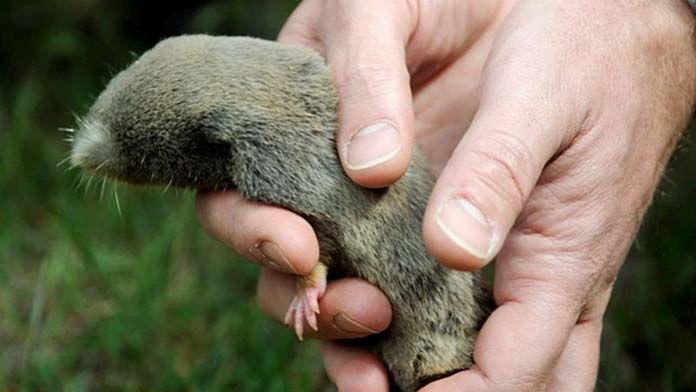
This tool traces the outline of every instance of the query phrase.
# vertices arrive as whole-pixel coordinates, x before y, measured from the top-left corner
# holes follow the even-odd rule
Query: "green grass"
[[[186,390],[301,391],[314,389],[322,379],[314,346],[296,344],[293,335],[259,313],[254,298],[257,269],[204,235],[195,221],[192,193],[124,188],[119,190],[122,215],[118,211],[111,185],[101,199],[99,184],[78,186],[79,175],[56,165],[68,149],[55,129],[44,130],[28,111],[39,105],[30,85],[17,96],[10,114],[13,126],[10,137],[3,137],[1,158],[0,235],[0,384],[11,390],[55,390],[59,385],[68,390],[122,389],[131,390]]]
[[[76,189],[77,174],[55,166],[65,148],[54,132],[41,141],[23,139],[21,126],[14,129],[19,133],[5,141],[4,148],[17,154],[2,154],[1,167],[17,168],[2,172],[0,247],[0,354],[0,384],[28,390],[52,390],[59,384],[68,390],[119,389],[140,390],[169,389],[268,391],[311,390],[321,381],[314,346],[296,344],[293,335],[259,313],[254,298],[257,269],[204,235],[195,221],[192,194],[149,190],[119,189],[122,214],[118,212],[110,185],[101,201],[97,185],[84,192],[84,185]]]
[[[73,125],[72,111],[82,112],[113,71],[130,61],[130,50],[142,51],[164,34],[161,25],[139,36],[123,37],[127,11],[144,7],[125,3],[115,10],[97,2],[91,10],[81,10],[79,1],[66,4],[45,2],[45,8],[16,3],[10,13],[12,20],[0,20],[27,39],[21,43],[6,41],[9,63],[3,64],[0,93],[0,306],[0,390],[175,390],[302,391],[315,390],[324,381],[315,344],[299,344],[290,332],[261,314],[254,301],[257,269],[205,235],[196,223],[192,193],[119,187],[120,214],[117,207],[113,187],[109,184],[101,197],[101,183],[81,181],[78,173],[56,165],[66,156],[68,146],[58,128]],[[271,35],[293,4],[266,4],[259,7],[229,3],[210,3],[189,14],[184,9],[178,18],[196,28],[208,15],[229,14],[208,24],[235,26],[235,19],[247,17],[233,11],[242,6],[247,14],[256,13],[257,19],[244,22],[255,35]],[[277,24],[260,23],[257,18],[273,20]],[[140,9],[139,20],[149,11]]]
[[[73,125],[72,112],[82,113],[113,72],[131,61],[130,51],[141,52],[164,36],[193,31],[273,37],[295,1],[238,1],[197,3],[191,6],[173,6],[165,13],[146,2],[48,1],[38,2],[10,2],[0,17],[0,25],[10,27],[9,33],[0,35],[0,164],[0,391],[59,390],[75,391],[92,390],[312,391],[324,384],[315,344],[297,343],[291,333],[259,313],[254,297],[257,269],[205,235],[195,221],[192,193],[119,187],[120,215],[111,185],[100,198],[100,183],[80,184],[78,173],[56,166],[69,150],[56,128]],[[696,384],[696,180],[694,147],[685,142],[672,167],[617,284],[605,326],[599,391],[687,391]],[[696,136],[692,130],[687,142]]]

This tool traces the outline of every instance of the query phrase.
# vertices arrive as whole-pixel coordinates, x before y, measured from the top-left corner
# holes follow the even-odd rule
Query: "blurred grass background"
[[[254,295],[257,270],[202,233],[195,220],[192,193],[120,188],[120,215],[110,186],[102,199],[97,185],[77,187],[79,174],[56,166],[69,150],[56,128],[73,125],[72,113],[83,113],[113,74],[163,37],[194,32],[273,38],[298,1],[267,0],[171,2],[164,9],[153,2],[86,0],[4,1],[0,13],[0,162],[0,391],[59,390],[166,390],[313,391],[324,383],[315,344],[297,344],[291,333],[267,319],[257,310]],[[607,314],[598,391],[696,391],[696,150],[690,143],[696,133],[690,130],[675,157],[619,279]]]

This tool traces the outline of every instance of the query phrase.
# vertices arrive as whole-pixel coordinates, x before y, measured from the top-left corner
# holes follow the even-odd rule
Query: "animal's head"
[[[210,67],[201,66],[208,50],[204,42],[191,37],[187,39],[171,39],[162,42],[112,79],[85,117],[79,120],[72,147],[71,162],[97,175],[136,184],[168,184],[189,187],[221,186],[231,181],[225,175],[231,172],[230,127],[221,128],[223,111],[216,102],[214,78],[211,83]]]
[[[320,57],[312,51],[251,38],[238,37],[182,36],[162,41],[111,80],[85,117],[79,121],[79,128],[74,137],[71,159],[73,165],[82,167],[95,174],[135,184],[166,184],[194,188],[234,186],[234,162],[245,165],[245,171],[256,171],[250,161],[267,154],[284,155],[282,148],[300,140],[321,121],[332,121],[335,105],[326,70]],[[288,157],[278,156],[278,161]]]

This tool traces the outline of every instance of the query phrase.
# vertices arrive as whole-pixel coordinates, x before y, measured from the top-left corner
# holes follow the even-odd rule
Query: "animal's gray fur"
[[[413,391],[428,381],[470,366],[474,341],[481,324],[490,311],[491,300],[475,274],[446,270],[429,255],[421,238],[421,221],[433,181],[419,151],[415,151],[407,175],[388,189],[370,190],[357,187],[344,175],[337,157],[334,136],[337,120],[337,100],[328,69],[320,56],[308,49],[251,38],[196,36],[175,37],[161,42],[111,81],[80,125],[73,148],[72,163],[101,175],[136,184],[169,184],[191,188],[236,188],[247,199],[283,206],[304,216],[313,226],[319,238],[322,261],[331,267],[332,276],[359,276],[380,287],[393,303],[393,321],[388,330],[369,341],[387,365],[396,384],[402,391]]]

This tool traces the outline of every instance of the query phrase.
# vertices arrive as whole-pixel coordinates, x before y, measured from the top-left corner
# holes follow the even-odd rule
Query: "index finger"
[[[236,190],[225,192],[198,192],[196,203],[199,220],[204,228],[214,237],[230,247],[246,258],[260,263],[277,271],[301,275],[307,275],[318,261],[319,247],[316,235],[310,224],[293,212],[277,207],[259,204],[243,199]]]
[[[340,102],[339,125],[337,135],[337,146],[340,158],[347,175],[357,184],[368,187],[384,187],[398,180],[406,171],[412,150],[414,126],[410,77],[406,63],[405,49],[415,25],[416,16],[405,2],[376,2],[369,0],[355,0],[339,2],[325,2],[322,36],[328,62],[333,72]]]

